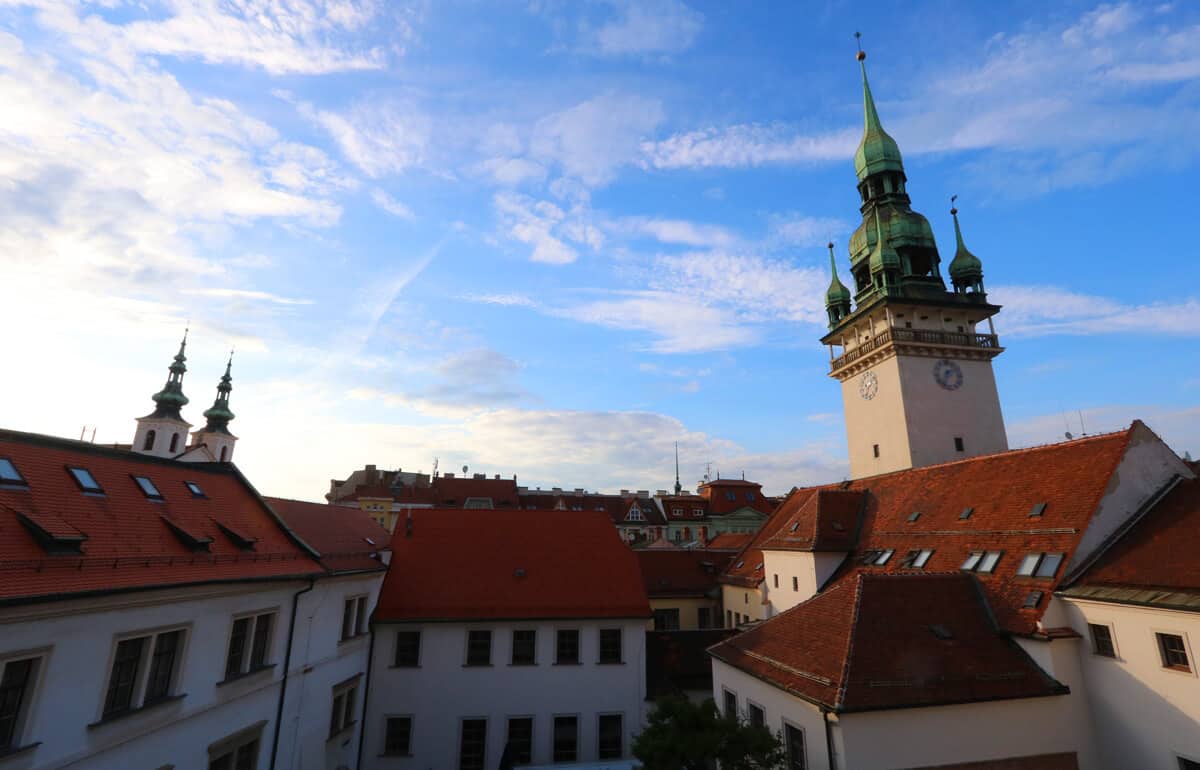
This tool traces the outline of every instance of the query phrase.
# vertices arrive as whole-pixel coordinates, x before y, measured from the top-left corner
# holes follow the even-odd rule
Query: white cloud
[[[608,226],[611,231],[629,237],[648,237],[661,243],[699,247],[728,247],[734,245],[739,239],[734,233],[723,227],[680,220],[646,217],[624,217],[614,221]]]
[[[344,114],[317,108],[302,102],[297,105],[302,114],[325,129],[334,140],[345,157],[369,176],[374,178],[403,171],[422,162],[431,142],[431,127],[429,119],[415,107],[392,102],[373,103],[361,102]]]
[[[612,4],[617,17],[593,29],[585,29],[583,50],[605,55],[667,54],[682,52],[691,46],[703,27],[704,16],[678,0],[623,0]]]
[[[648,167],[662,169],[699,168],[736,168],[780,164],[800,164],[833,161],[844,161],[852,154],[861,134],[860,128],[812,136],[799,134],[793,129],[780,125],[740,124],[722,128],[710,128],[679,133],[662,140],[646,141],[641,144],[642,164]]]
[[[371,192],[371,199],[373,203],[381,209],[395,217],[408,221],[415,221],[415,215],[411,209],[405,204],[395,199],[379,188],[374,188]]]
[[[565,210],[552,201],[540,200],[514,192],[500,192],[493,197],[493,204],[505,233],[509,238],[533,247],[530,257],[531,261],[552,264],[567,264],[576,260],[578,256],[577,245],[595,249],[603,245],[604,239],[599,229],[592,223],[586,200],[575,203]]]
[[[848,232],[855,226],[841,219],[831,218],[813,217],[793,212],[773,215],[769,218],[769,231],[768,241],[773,245],[780,246],[805,247],[822,246],[831,241],[836,242],[836,235]]]
[[[663,108],[659,101],[635,95],[612,92],[597,96],[541,119],[534,127],[530,150],[534,159],[557,164],[564,174],[575,178],[590,186],[598,186],[611,182],[618,168],[637,159],[640,144],[664,119]]]
[[[1131,333],[1138,334],[1150,332],[1175,336],[1200,336],[1200,301],[1193,299],[1137,305],[1124,303],[1110,298],[1082,294],[1049,286],[1000,286],[989,290],[989,299],[1005,307],[998,319],[1007,333],[1028,336],[1037,336],[1053,334],[1090,335]]]
[[[554,308],[548,311],[555,315],[610,328],[646,332],[654,337],[644,348],[661,353],[690,353],[739,347],[754,343],[759,338],[756,331],[740,323],[734,313],[726,309],[709,305],[686,294],[666,291],[617,292],[613,299],[590,300]]]
[[[208,288],[206,289],[184,289],[182,293],[193,295],[227,299],[244,300],[256,300],[281,305],[313,305],[313,300],[289,298],[263,291],[228,288]]]
[[[496,157],[481,162],[475,167],[478,172],[488,177],[498,184],[506,186],[516,186],[529,181],[540,181],[546,177],[546,169],[540,164],[525,158],[513,157]]]

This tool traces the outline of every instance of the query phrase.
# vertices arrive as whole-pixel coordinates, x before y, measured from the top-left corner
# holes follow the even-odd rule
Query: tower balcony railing
[[[988,349],[996,349],[1000,347],[997,335],[890,327],[884,330],[873,338],[834,358],[831,362],[831,371],[835,371],[874,351],[894,342],[936,346],[947,346]]]

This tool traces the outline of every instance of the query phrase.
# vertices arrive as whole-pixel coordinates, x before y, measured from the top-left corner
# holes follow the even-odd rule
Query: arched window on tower
[[[226,462],[228,455],[228,447],[222,445],[219,458],[220,462]]]
[[[173,433],[170,442],[169,447],[169,451],[173,453],[177,451],[178,444],[179,440],[179,433]]]
[[[153,450],[156,437],[156,431],[152,429],[147,432],[143,447],[143,451],[149,451]]]

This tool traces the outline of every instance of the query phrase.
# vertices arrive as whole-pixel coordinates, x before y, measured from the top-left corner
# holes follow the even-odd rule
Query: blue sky
[[[133,3],[0,1],[0,310],[9,352],[0,425],[69,436],[94,426],[97,441],[127,441],[162,380],[184,325],[191,324],[186,416],[199,423],[232,346],[238,461],[263,492],[311,499],[361,463],[428,471],[435,456],[443,468],[518,475],[522,483],[603,489],[669,487],[676,440],[687,485],[712,468],[764,481],[771,493],[847,473],[839,394],[820,344],[829,239],[846,266],[846,241],[859,215],[851,155],[861,132],[861,88],[852,33],[860,29],[882,119],[903,150],[914,208],[930,218],[945,261],[954,251],[948,198],[956,193],[967,244],[981,257],[1005,352],[995,363],[1011,444],[1057,441],[1066,432],[1114,430],[1141,416],[1179,450],[1200,454],[1200,270],[1192,224],[1200,129],[1200,8],[1192,4],[759,3],[643,2],[386,3],[363,0],[177,0]]]

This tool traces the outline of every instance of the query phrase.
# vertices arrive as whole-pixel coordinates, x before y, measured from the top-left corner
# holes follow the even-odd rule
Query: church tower
[[[186,330],[179,349],[170,366],[168,379],[162,390],[152,396],[156,408],[151,414],[138,418],[132,450],[138,453],[168,458],[176,457],[185,451],[190,424],[183,419],[180,410],[190,401],[182,392],[182,381],[187,369],[185,352],[187,336]]]
[[[206,419],[206,426],[193,434],[192,448],[204,446],[217,462],[231,462],[235,443],[238,439],[228,430],[228,423],[236,417],[229,407],[229,399],[232,388],[231,366],[233,357],[231,352],[225,372],[217,387],[217,395],[212,406],[202,414]]]
[[[1001,308],[987,302],[981,261],[965,248],[955,208],[951,209],[957,241],[956,255],[948,267],[953,290],[948,290],[940,272],[940,257],[927,219],[911,209],[901,155],[896,141],[882,128],[867,78],[864,52],[859,51],[864,99],[864,133],[854,157],[863,221],[849,239],[851,291],[839,280],[831,246],[831,283],[825,297],[830,329],[820,341],[830,347],[830,376],[841,382],[852,477],[857,478],[1007,450],[1007,441],[991,360],[1002,351],[991,318]]]

